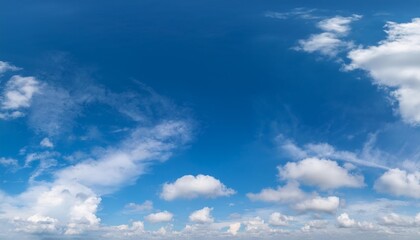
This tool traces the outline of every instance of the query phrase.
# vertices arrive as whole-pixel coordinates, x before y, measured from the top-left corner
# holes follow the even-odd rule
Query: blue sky
[[[420,135],[420,23],[416,1],[392,2],[385,1],[355,2],[317,1],[166,1],[128,0],[123,2],[107,1],[25,1],[0,3],[0,239],[233,239],[354,239],[418,239],[420,222],[420,149],[417,143]]]

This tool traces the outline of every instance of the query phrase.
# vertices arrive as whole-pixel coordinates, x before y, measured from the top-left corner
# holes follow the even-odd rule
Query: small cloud
[[[53,148],[54,146],[54,145],[50,140],[49,138],[44,138],[40,143],[41,146],[44,147],[49,148]]]
[[[7,62],[1,61],[0,62],[0,75],[8,71],[16,71],[21,69]]]
[[[201,197],[212,198],[224,196],[229,196],[235,193],[234,190],[227,187],[219,180],[211,176],[207,175],[200,175],[195,176],[187,175],[177,179],[174,183],[165,183],[163,186],[162,192],[160,196],[165,200],[170,201],[178,198],[191,199]]]
[[[214,218],[211,216],[211,212],[213,209],[214,208],[205,207],[204,208],[193,212],[190,214],[189,219],[192,222],[194,222],[202,224],[206,223],[210,223],[214,222]]]
[[[163,211],[163,212],[154,213],[150,214],[149,215],[145,217],[145,220],[151,223],[155,223],[166,222],[172,221],[173,217],[173,214],[167,211]]]
[[[129,203],[124,207],[125,211],[126,212],[130,213],[145,212],[153,210],[153,202],[148,200],[146,200],[146,201],[140,204],[133,203]]]

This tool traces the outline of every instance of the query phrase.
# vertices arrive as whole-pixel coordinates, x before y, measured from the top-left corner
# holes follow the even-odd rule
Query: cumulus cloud
[[[356,225],[356,221],[353,219],[351,219],[347,213],[343,213],[337,217],[337,220],[339,227],[348,228],[352,227]]]
[[[305,193],[299,188],[299,184],[295,182],[290,182],[285,185],[286,186],[280,187],[280,185],[277,189],[267,188],[260,191],[262,192],[256,194],[252,193],[248,193],[247,196],[250,200],[254,201],[258,201],[278,203],[293,202],[301,200],[305,198]]]
[[[329,160],[314,158],[307,158],[296,163],[294,162],[289,162],[284,166],[279,168],[279,174],[283,179],[294,180],[298,181],[306,185],[316,186],[323,190],[330,189],[334,189],[342,187],[347,187],[358,188],[364,186],[364,177],[360,175],[349,174],[348,170],[338,165],[337,162]]]
[[[211,216],[211,212],[213,209],[214,208],[205,207],[203,208],[195,211],[190,214],[189,219],[192,222],[200,223],[201,224],[210,223],[214,222],[214,218]]]
[[[359,15],[353,15],[349,17],[338,16],[331,18],[325,19],[317,23],[317,27],[324,31],[324,32],[317,34],[313,34],[307,39],[299,40],[299,45],[295,48],[298,50],[307,52],[311,53],[316,52],[326,56],[332,57],[336,56],[339,52],[343,50],[352,48],[354,46],[352,42],[346,41],[345,42],[342,38],[349,34],[350,28],[350,24],[355,21],[362,17]]]
[[[167,211],[162,211],[164,212],[159,212],[150,214],[145,217],[145,220],[149,222],[154,223],[167,222],[172,221],[173,217],[173,214]]]
[[[417,171],[412,173],[408,173],[407,171],[398,169],[391,169],[385,173],[377,179],[374,185],[374,189],[379,192],[385,193],[397,196],[402,196],[414,198],[419,199],[420,197],[420,172]]]
[[[348,53],[348,58],[352,61],[347,67],[348,70],[359,69],[365,70],[372,78],[376,85],[389,88],[391,93],[391,97],[397,100],[399,112],[405,122],[415,125],[420,124],[420,69],[417,64],[420,59],[420,19],[415,17],[411,22],[403,23],[387,22],[385,31],[388,35],[387,38],[381,41],[375,46],[369,46],[365,48],[354,49]]]
[[[16,231],[31,233],[47,232],[53,234],[64,235],[74,235],[99,230],[101,220],[97,215],[102,194],[111,194],[123,186],[134,183],[137,178],[145,172],[145,168],[150,166],[155,162],[162,162],[170,158],[174,151],[189,141],[191,133],[190,123],[182,118],[171,119],[168,108],[161,107],[161,110],[166,110],[166,117],[150,116],[148,112],[143,112],[143,120],[140,125],[136,120],[112,145],[97,147],[91,152],[82,154],[72,162],[62,162],[59,166],[57,159],[62,159],[62,155],[57,152],[44,151],[27,154],[26,158],[25,167],[31,167],[34,161],[39,161],[37,168],[29,180],[28,188],[19,194],[11,195],[0,193],[0,218],[9,222]],[[0,100],[1,118],[10,118],[16,112],[24,114],[23,109],[29,109],[29,124],[33,124],[36,131],[49,136],[57,131],[61,132],[62,116],[74,117],[66,106],[74,104],[72,97],[62,98],[62,96],[70,96],[68,91],[39,81],[33,77],[13,76],[6,84]],[[144,231],[142,223],[137,221],[130,226],[126,225],[117,226],[112,231],[117,231],[122,235],[131,236]],[[128,109],[120,108],[114,103],[115,99],[120,99],[120,95],[109,93],[106,104],[117,108],[122,115],[128,115]],[[39,182],[34,179],[49,167],[54,167],[50,175]],[[162,221],[170,215],[166,211],[150,217],[150,221]],[[50,148],[54,146],[49,137],[39,142],[42,147]],[[86,96],[78,96],[78,103],[92,103],[88,93]],[[17,161],[10,159],[2,158],[1,163],[7,165],[16,165]],[[156,106],[145,102],[149,111]],[[38,121],[50,123],[54,125],[34,124]],[[141,112],[134,109],[133,113]],[[63,99],[70,99],[69,103]],[[141,206],[134,206],[137,210]],[[130,99],[136,99],[135,95]]]
[[[200,175],[202,174],[196,176],[188,175],[178,178],[175,182],[171,183],[165,183],[163,186],[162,191],[160,195],[164,200],[170,201],[175,199],[180,198],[190,199],[200,197],[213,198],[223,196],[229,196],[235,193],[234,190],[227,187],[219,180],[211,176],[207,175]]]
[[[237,234],[241,227],[241,223],[239,222],[234,223],[230,224],[228,229],[227,232],[234,236],[237,235]]]
[[[324,220],[313,220],[306,223],[305,224],[301,229],[303,232],[307,232],[311,231],[315,229],[322,229],[327,227],[328,223],[328,221]]]
[[[17,75],[15,75],[7,82],[1,97],[0,96],[0,101],[1,107],[0,118],[7,119],[11,119],[23,116],[24,114],[21,110],[30,107],[32,98],[35,94],[39,92],[41,87],[39,81],[32,77],[24,77]]]
[[[19,232],[34,233],[38,234],[45,233],[55,233],[58,229],[58,228],[57,224],[58,220],[53,218],[36,214],[31,216],[26,219],[22,219],[18,217],[13,219],[13,222],[16,226],[15,231]]]
[[[285,226],[289,225],[289,221],[293,221],[294,219],[293,217],[284,215],[278,212],[274,212],[269,216],[269,220],[268,223],[275,226]]]
[[[315,197],[308,199],[298,203],[295,205],[295,209],[296,209],[303,212],[310,211],[322,212],[331,214],[335,212],[338,208],[340,203],[340,199],[338,197],[334,196],[325,197],[325,198],[319,196],[315,196]]]
[[[337,223],[340,228],[358,228],[364,230],[369,230],[374,229],[374,224],[370,222],[365,222],[367,221],[361,222],[357,221],[351,218],[350,217],[347,213],[341,213],[337,218]]]

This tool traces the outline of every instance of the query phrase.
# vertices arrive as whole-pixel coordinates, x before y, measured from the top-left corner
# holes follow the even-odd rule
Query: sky
[[[420,15],[417,1],[316,1],[162,0],[87,0],[1,1],[0,11],[0,239],[44,240],[57,239],[238,239],[328,239],[420,239],[420,229]]]

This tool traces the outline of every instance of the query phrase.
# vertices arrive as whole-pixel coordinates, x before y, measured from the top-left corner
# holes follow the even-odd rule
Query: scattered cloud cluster
[[[355,45],[352,42],[343,40],[343,38],[347,36],[351,29],[349,24],[362,18],[360,15],[353,15],[349,17],[338,16],[331,18],[324,19],[318,22],[317,27],[324,31],[317,34],[313,34],[307,39],[299,40],[299,45],[294,49],[306,52],[312,53],[316,52],[329,57],[334,57],[340,52],[351,48]]]

